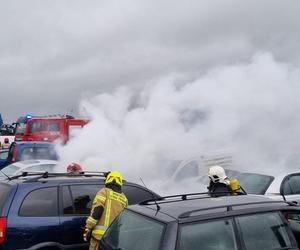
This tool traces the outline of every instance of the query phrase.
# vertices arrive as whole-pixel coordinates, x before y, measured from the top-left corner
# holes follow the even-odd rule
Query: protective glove
[[[90,241],[91,235],[91,230],[87,228],[84,229],[83,238],[85,242],[86,242]]]

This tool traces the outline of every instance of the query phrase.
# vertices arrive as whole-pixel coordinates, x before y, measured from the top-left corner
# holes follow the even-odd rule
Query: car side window
[[[298,249],[300,246],[300,215],[299,213],[287,212],[288,213],[284,213],[285,217],[288,221],[290,227],[298,245]]]
[[[43,188],[35,190],[29,193],[24,199],[22,203],[21,207],[19,211],[19,215],[22,216],[42,217],[47,216],[57,216],[58,214],[58,194],[57,187],[51,187],[47,188]]]
[[[130,205],[132,204],[136,204],[144,200],[151,199],[155,198],[154,197],[152,193],[151,193],[147,190],[142,189],[142,188],[137,186],[123,185],[122,190],[126,196],[128,200],[128,204]]]
[[[265,213],[261,214],[257,214],[238,217],[237,221],[239,225],[243,240],[245,244],[247,250],[268,249],[287,249],[292,248],[292,243],[288,233],[288,226],[283,220],[279,213]]]
[[[210,250],[222,249],[223,250],[233,250],[237,249],[237,246],[234,233],[233,224],[232,220],[223,220],[219,221],[213,221],[202,223],[198,223],[188,224],[180,226],[179,233],[179,249],[182,250],[199,249],[199,246],[201,246],[201,249]]]
[[[101,185],[72,185],[70,186],[63,186],[62,192],[63,196],[63,214],[78,214],[78,215],[82,214],[86,215],[89,214],[91,209],[93,200],[96,194],[103,186]]]
[[[164,231],[164,224],[146,217],[130,211],[125,209],[121,214],[112,224],[107,230],[104,236],[104,240],[110,247],[109,249],[136,250],[159,250]]]

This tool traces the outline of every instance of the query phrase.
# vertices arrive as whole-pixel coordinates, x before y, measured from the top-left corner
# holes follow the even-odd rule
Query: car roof
[[[52,145],[50,146],[54,145],[52,146],[56,145],[50,142],[40,141],[15,141],[12,143],[24,146],[40,145],[42,146],[45,145],[45,146]]]
[[[7,167],[11,165],[17,166],[17,167],[21,168],[21,169],[38,165],[50,164],[57,165],[58,163],[59,162],[54,160],[50,160],[44,159],[46,160],[40,159],[34,160],[34,159],[32,160],[18,161],[11,164],[5,167]]]
[[[207,219],[211,217],[225,216],[228,213],[236,213],[240,211],[248,211],[252,210],[255,211],[274,210],[288,206],[288,204],[280,200],[275,200],[262,195],[243,195],[231,196],[211,197],[202,193],[196,198],[187,198],[182,197],[179,199],[180,195],[177,196],[177,199],[171,200],[157,200],[155,204],[155,201],[143,202],[138,205],[134,205],[129,207],[130,210],[140,213],[150,217],[155,217],[155,218],[166,222],[174,220],[183,221],[192,221],[195,217]],[[294,204],[289,204],[292,206],[297,206]]]
[[[36,183],[44,183],[48,182],[55,183],[74,183],[79,182],[77,183],[86,182],[95,182],[95,183],[99,182],[99,184],[103,184],[105,179],[105,178],[102,174],[105,172],[88,173],[88,172],[80,174],[66,173],[59,173],[37,172],[31,172],[33,173],[28,172],[28,174],[24,176],[19,176],[13,177],[10,179],[1,179],[0,182],[4,182],[11,185],[19,184]],[[154,192],[145,188],[141,185],[123,180],[123,185],[138,186],[154,194]],[[157,197],[161,197],[160,196],[156,194]]]

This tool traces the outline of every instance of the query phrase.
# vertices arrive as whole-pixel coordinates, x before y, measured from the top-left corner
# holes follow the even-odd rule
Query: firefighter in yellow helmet
[[[87,219],[85,229],[83,236],[84,240],[87,241],[90,239],[90,245],[89,250],[99,250],[99,243],[105,231],[112,222],[119,214],[128,204],[128,201],[122,190],[123,179],[121,173],[117,171],[113,171],[108,173],[105,180],[105,187],[100,189],[94,198],[90,215]]]

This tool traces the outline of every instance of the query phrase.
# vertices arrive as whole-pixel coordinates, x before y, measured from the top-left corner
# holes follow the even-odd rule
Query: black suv
[[[19,176],[0,182],[0,249],[6,250],[27,249],[58,249],[87,249],[87,244],[82,240],[83,228],[87,217],[90,212],[92,202],[97,191],[104,186],[104,177],[105,173],[95,174],[97,173],[89,174],[85,173],[77,174],[51,174],[46,172],[44,173],[23,173],[23,176]],[[132,183],[123,181],[123,191],[128,197],[129,204],[136,204],[144,200],[159,196],[153,192],[142,186]]]
[[[122,212],[107,230],[101,242],[101,250],[110,250],[114,249],[131,250],[195,250],[199,249],[208,250],[234,250],[299,249],[300,225],[300,207],[294,204],[281,201],[275,201],[263,196],[248,195],[230,196],[225,196],[213,198],[203,193],[201,194],[189,194],[165,197],[159,200],[146,201],[138,205],[131,206]]]

